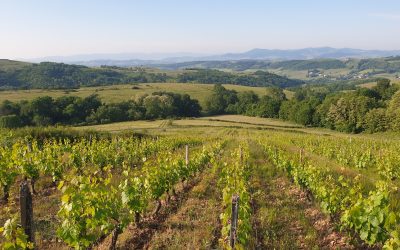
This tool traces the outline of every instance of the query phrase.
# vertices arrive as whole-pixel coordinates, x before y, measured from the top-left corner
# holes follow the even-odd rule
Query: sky
[[[277,49],[292,49],[310,47],[325,47],[394,50],[400,50],[400,0],[394,0],[228,0],[0,0],[0,58],[33,58],[49,56],[61,56],[98,53],[159,53],[190,52],[204,54],[216,54],[230,52],[243,52],[254,48]]]

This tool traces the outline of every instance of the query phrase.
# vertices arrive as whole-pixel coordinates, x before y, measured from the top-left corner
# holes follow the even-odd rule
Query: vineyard
[[[400,249],[400,217],[399,188],[400,166],[400,142],[396,140],[311,134],[298,132],[231,128],[220,128],[211,133],[192,128],[163,135],[129,135],[117,133],[107,137],[98,136],[65,138],[51,136],[43,138],[23,137],[2,140],[0,147],[0,212],[1,234],[0,243],[3,249],[249,249]]]

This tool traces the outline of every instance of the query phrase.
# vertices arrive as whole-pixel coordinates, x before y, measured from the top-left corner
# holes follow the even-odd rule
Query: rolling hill
[[[289,87],[298,86],[304,83],[303,82],[268,72],[262,71],[241,74],[233,72],[226,72],[215,70],[191,69],[180,71],[164,71],[139,67],[131,68],[126,68],[106,66],[96,68],[79,65],[73,65],[61,63],[45,62],[37,64],[25,64],[21,62],[3,60],[0,66],[0,89],[66,89],[77,88],[85,86],[91,86],[110,85],[127,83],[172,82],[193,83],[222,84],[231,84],[249,86],[266,86]]]

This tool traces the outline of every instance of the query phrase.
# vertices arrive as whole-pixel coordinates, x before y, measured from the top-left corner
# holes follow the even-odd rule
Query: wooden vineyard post
[[[119,225],[117,225],[117,226],[112,232],[111,244],[110,245],[109,250],[114,250],[116,249],[116,245],[118,237],[122,232],[121,226]]]
[[[233,250],[237,239],[237,231],[238,221],[239,203],[239,197],[236,193],[232,198],[232,204],[231,219],[230,238],[230,245]]]
[[[33,195],[34,194],[35,195],[36,194],[35,187],[35,180],[36,179],[32,178],[30,180],[31,190]],[[32,151],[32,144],[29,142],[28,141],[27,146],[28,153],[31,153]],[[30,161],[33,161],[31,160],[33,159],[29,158]]]
[[[189,147],[187,144],[185,147],[185,161],[187,167],[189,163]]]
[[[185,148],[185,165],[188,169],[189,161],[189,147],[186,143]],[[185,183],[186,179],[185,177],[182,181],[182,186],[184,190],[185,188]],[[175,192],[174,190],[173,192]]]
[[[301,148],[300,151],[300,165],[304,164],[303,163],[303,148]]]
[[[20,206],[21,220],[21,224],[24,229],[25,233],[28,237],[28,241],[34,243],[33,216],[32,195],[29,189],[28,181],[24,180],[21,185],[20,188]]]
[[[239,147],[240,153],[240,164],[244,163],[243,162],[243,151],[241,146]]]

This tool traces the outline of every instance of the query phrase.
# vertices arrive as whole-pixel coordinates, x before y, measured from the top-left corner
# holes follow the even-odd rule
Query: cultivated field
[[[400,187],[397,177],[400,173],[397,162],[398,135],[351,135],[320,129],[312,129],[277,120],[235,115],[225,115],[193,119],[137,121],[73,128],[80,131],[113,132],[102,139],[78,139],[72,143],[61,140],[30,141],[27,145],[26,139],[8,141],[5,137],[0,152],[4,157],[0,162],[7,171],[0,171],[0,177],[8,186],[0,191],[1,196],[9,194],[8,200],[0,203],[0,224],[19,212],[19,188],[25,176],[36,184],[33,205],[35,243],[38,249],[56,249],[81,248],[107,249],[115,241],[117,249],[222,249],[228,247],[232,196],[238,193],[240,198],[237,246],[249,249],[375,249],[391,242],[391,236],[398,224],[383,224],[400,210],[393,188]],[[368,233],[380,238],[366,238],[357,224],[357,215],[352,213],[365,206],[370,206],[360,212],[370,224]],[[190,145],[189,162],[193,162],[190,168],[185,169],[185,144]],[[138,140],[126,133],[132,131],[150,136]],[[383,218],[381,223],[374,221],[377,215]],[[385,227],[385,231],[377,232],[375,227]],[[0,243],[11,238],[0,238]],[[385,187],[377,183],[388,183]],[[377,195],[384,200],[377,201]],[[7,143],[15,144],[12,148]]]

